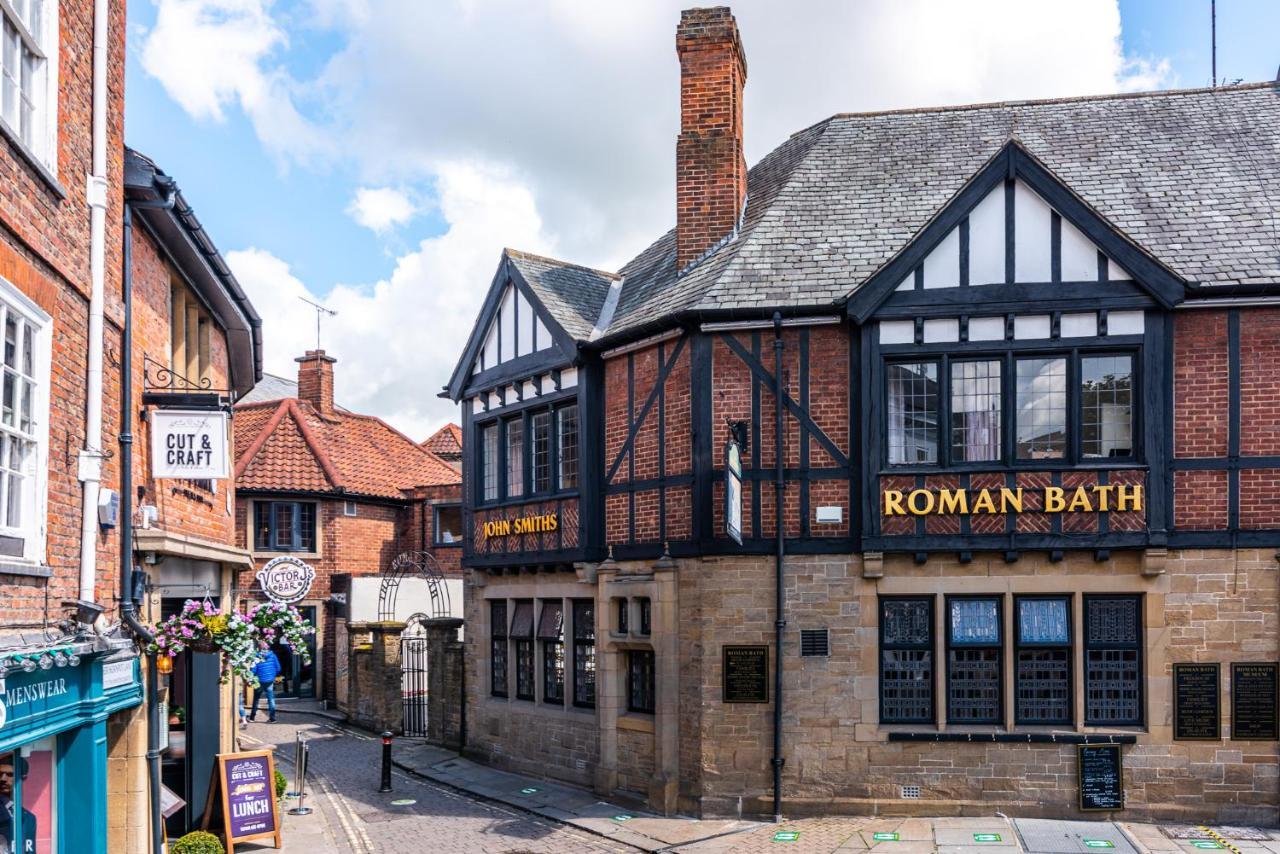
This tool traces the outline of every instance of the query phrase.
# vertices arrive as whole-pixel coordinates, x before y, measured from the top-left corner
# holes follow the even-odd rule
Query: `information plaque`
[[[726,703],[767,703],[769,699],[768,678],[769,674],[768,655],[768,646],[724,646],[723,651],[723,684],[722,701]]]
[[[1216,663],[1174,663],[1173,668],[1173,680],[1174,740],[1221,740],[1221,713],[1220,666]]]
[[[1273,662],[1233,663],[1231,684],[1232,702],[1232,740],[1267,740],[1272,741],[1280,739],[1280,720],[1277,713],[1280,689],[1280,664]]]
[[[1124,809],[1122,746],[1117,744],[1078,745],[1078,769],[1080,810],[1085,811],[1108,811]]]

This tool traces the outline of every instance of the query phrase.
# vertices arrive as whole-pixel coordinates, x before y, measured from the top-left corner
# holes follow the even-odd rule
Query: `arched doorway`
[[[408,737],[426,737],[428,721],[428,644],[426,624],[429,619],[451,616],[449,591],[439,566],[429,552],[403,552],[395,558],[384,574],[379,592],[378,619],[382,621],[396,621],[405,610],[415,609],[407,619],[401,637],[400,646],[402,709],[402,734]],[[405,593],[410,594],[402,605],[401,596]]]

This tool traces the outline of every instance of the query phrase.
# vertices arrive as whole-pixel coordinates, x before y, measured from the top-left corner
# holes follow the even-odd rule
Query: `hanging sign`
[[[199,480],[228,478],[229,474],[227,445],[227,413],[218,411],[157,410],[150,411],[152,476],[156,478],[175,478]]]
[[[264,594],[273,601],[288,604],[296,603],[307,596],[315,577],[315,569],[296,557],[282,556],[272,559],[257,572],[256,577]]]
[[[207,830],[220,824],[224,827],[227,854],[234,854],[236,843],[273,836],[275,849],[281,848],[281,827],[275,798],[274,767],[272,751],[263,750],[237,753],[218,754],[201,829]]]
[[[726,534],[738,544],[742,545],[742,480],[741,447],[737,441],[731,440],[725,446],[725,510],[724,515]]]

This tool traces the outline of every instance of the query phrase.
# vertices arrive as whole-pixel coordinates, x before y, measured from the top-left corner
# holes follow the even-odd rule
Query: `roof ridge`
[[[565,267],[570,267],[603,275],[612,279],[618,279],[622,276],[618,273],[608,271],[550,257],[527,252],[504,246],[503,253],[530,260],[541,261]]]
[[[899,108],[882,110],[843,112],[836,113],[810,127],[835,119],[973,111],[991,109],[1118,100],[1129,100],[1213,93],[1230,93],[1275,87],[1278,83],[1273,80],[1213,87],[1125,92],[1037,99],[1028,99],[923,107]],[[791,135],[796,136],[810,129],[806,128]]]
[[[299,402],[297,398],[288,398],[285,403],[299,429],[305,441],[333,487],[342,488],[342,482],[324,450],[307,424],[298,406]]]
[[[280,400],[263,402],[263,404],[250,404],[245,407],[264,405],[273,405],[277,410],[265,424],[235,464],[235,475],[237,479],[242,476],[248,465],[255,458],[283,417],[289,398]]]

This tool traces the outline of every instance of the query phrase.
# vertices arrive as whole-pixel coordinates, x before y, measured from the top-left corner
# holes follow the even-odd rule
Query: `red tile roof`
[[[432,452],[442,456],[460,455],[462,451],[462,429],[456,424],[450,422],[420,444],[422,447]]]
[[[323,418],[306,402],[293,397],[235,407],[236,488],[250,490],[335,493],[393,498],[403,497],[403,491],[418,486],[436,486],[460,483],[460,474],[443,460],[376,417],[337,410],[331,418]]]

